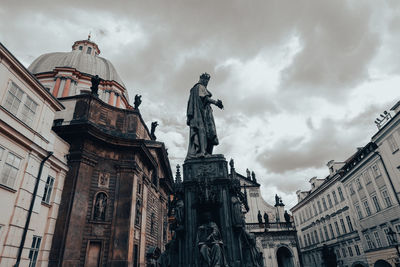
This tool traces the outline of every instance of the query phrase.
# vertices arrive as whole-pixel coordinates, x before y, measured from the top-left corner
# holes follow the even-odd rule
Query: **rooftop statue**
[[[92,86],[90,87],[92,94],[97,95],[98,95],[98,87],[102,79],[97,75],[93,76],[92,75],[91,82]]]
[[[190,128],[189,146],[188,150],[187,159],[207,156],[212,154],[213,147],[219,143],[218,141],[214,119],[212,111],[211,104],[215,105],[221,109],[223,109],[223,105],[221,100],[214,100],[210,91],[208,91],[207,86],[210,78],[209,74],[205,73],[200,76],[200,80],[191,88],[187,108],[187,124]]]

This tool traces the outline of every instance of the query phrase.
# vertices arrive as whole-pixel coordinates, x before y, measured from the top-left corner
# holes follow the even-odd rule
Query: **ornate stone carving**
[[[98,187],[101,188],[109,188],[110,174],[111,173],[101,172],[99,173],[98,182]]]
[[[105,221],[106,215],[106,211],[107,203],[108,199],[106,194],[102,192],[101,192],[96,195],[96,196],[94,208],[93,219],[99,221]]]

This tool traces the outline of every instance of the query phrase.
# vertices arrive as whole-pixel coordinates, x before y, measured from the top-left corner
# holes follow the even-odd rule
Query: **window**
[[[317,243],[319,243],[319,238],[316,230],[314,230],[314,234],[316,242]]]
[[[344,201],[344,198],[341,187],[338,187],[338,191],[339,195],[341,201]]]
[[[322,202],[325,212],[327,209],[327,205],[325,199],[326,198],[322,198]]]
[[[378,200],[376,195],[374,195],[373,197],[372,195],[372,199],[377,213],[378,212],[382,209],[381,208],[379,202],[379,200]]]
[[[140,226],[141,216],[141,201],[139,200],[137,200],[136,207],[135,225]]]
[[[357,255],[361,255],[361,253],[358,245],[357,244],[353,247],[355,247],[355,250]]]
[[[364,234],[365,238],[367,242],[367,244],[369,249],[373,249],[375,248],[375,244],[374,243],[371,239],[369,235],[370,234]]]
[[[331,224],[329,224],[329,227],[332,238],[336,237],[335,236],[333,230],[333,228]]]
[[[31,248],[29,254],[29,267],[35,267],[36,265],[38,255],[41,241],[41,237],[37,236],[33,236],[33,238]]]
[[[371,181],[371,177],[368,171],[364,172],[363,176],[366,184],[369,184]]]
[[[334,223],[336,231],[338,236],[340,236],[340,230],[337,222],[335,221]]]
[[[42,201],[48,204],[50,203],[50,199],[53,188],[55,178],[48,176],[45,186],[44,193],[42,199]]]
[[[10,152],[9,152],[3,168],[3,170],[1,174],[1,184],[5,185],[9,187],[13,188],[17,175],[19,168],[19,167],[21,160],[20,158]]]
[[[376,241],[377,247],[382,247],[382,245],[379,235],[377,231],[374,231],[373,233]]]
[[[390,197],[386,189],[381,192],[382,196],[384,199],[384,201],[386,205],[386,207],[390,207],[392,205]]]
[[[326,239],[327,240],[329,240],[329,236],[328,233],[327,228],[325,225],[323,226]]]
[[[311,241],[309,233],[307,235],[308,244],[311,245],[312,244]]]
[[[335,191],[333,191],[332,194],[335,204],[335,205],[339,203],[338,202],[337,196]]]
[[[92,49],[93,48],[89,47],[87,49],[87,54],[91,54]]]
[[[376,178],[377,177],[381,175],[381,173],[377,165],[378,164],[374,164],[372,167],[373,172]]]
[[[346,216],[346,219],[348,226],[350,232],[354,231],[354,228],[353,228],[350,216]]]
[[[360,181],[360,178],[356,178],[356,182],[357,190],[361,190],[362,189],[362,185]]]
[[[388,143],[392,153],[396,152],[399,149],[397,144],[392,134],[391,136],[389,136],[387,140],[388,140]]]
[[[315,242],[314,236],[312,232],[311,233],[311,244],[314,244]]]
[[[393,241],[392,243],[391,239],[388,234],[389,230],[389,228],[385,228],[384,231],[384,232],[386,236],[387,242],[389,245],[393,245]],[[397,236],[395,236],[395,243],[397,243]]]
[[[350,245],[348,248],[349,256],[352,257],[353,255],[352,247]]]
[[[359,205],[355,205],[356,211],[358,215],[359,219],[362,219],[363,217],[360,206]]]
[[[7,110],[11,112],[12,114],[17,115],[20,104],[22,100],[22,98],[24,94],[23,90],[18,87],[15,83],[11,82],[11,85],[8,92],[6,100],[4,106]]]
[[[326,241],[324,239],[323,233],[321,228],[319,228],[319,232],[321,241],[322,242]]]
[[[351,195],[355,194],[355,192],[351,183],[349,185],[349,189],[350,195]]]
[[[318,213],[314,202],[312,205],[313,206],[314,214],[317,215]]]
[[[346,233],[347,232],[345,227],[344,220],[342,219],[340,219],[341,226],[343,233]]]
[[[36,109],[38,105],[28,96],[27,96],[24,104],[23,107],[21,115],[21,120],[29,126],[31,126],[33,122],[36,111]]]
[[[83,51],[81,50],[83,50],[83,46],[79,46],[79,50]]]
[[[363,205],[364,205],[367,216],[370,216],[371,215],[371,211],[369,207],[368,201],[366,200],[363,201]]]
[[[341,250],[337,249],[336,254],[337,254],[337,258],[340,258],[341,256],[340,251]]]
[[[317,201],[317,204],[319,212],[322,213],[322,210],[320,201]]]
[[[345,248],[342,248],[342,255],[344,258],[348,255],[346,255],[346,251]]]
[[[329,208],[332,208],[333,207],[331,197],[328,193],[327,197],[329,206]]]

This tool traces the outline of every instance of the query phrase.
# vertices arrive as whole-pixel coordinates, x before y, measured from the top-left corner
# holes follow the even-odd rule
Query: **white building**
[[[0,204],[0,266],[14,266],[20,258],[20,266],[46,266],[59,207],[61,194],[67,170],[66,160],[65,156],[68,152],[69,146],[51,130],[55,112],[64,108],[49,92],[4,46],[0,43]],[[40,179],[37,184],[38,175]]]

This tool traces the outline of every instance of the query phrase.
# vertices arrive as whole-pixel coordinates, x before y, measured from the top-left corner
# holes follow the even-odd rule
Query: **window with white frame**
[[[347,233],[347,232],[344,221],[341,217],[340,222],[343,233]]]
[[[381,209],[379,202],[379,201],[376,195],[374,195],[370,198],[372,198],[375,208],[376,212],[379,212]]]
[[[22,98],[24,94],[23,90],[18,87],[15,83],[11,82],[10,88],[9,88],[6,99],[4,105],[5,108],[10,112],[15,115],[17,115],[20,105]]]
[[[325,211],[327,210],[327,206],[324,196],[322,199],[323,207]]]
[[[374,164],[372,167],[373,172],[376,178],[377,177],[381,175],[381,173],[377,165],[378,164]]]
[[[356,194],[355,193],[355,191],[354,191],[352,183],[350,183],[348,187],[349,187],[349,191],[350,195]]]
[[[369,249],[373,249],[375,248],[375,244],[374,243],[370,237],[370,235],[366,233],[365,235],[364,233],[365,238],[367,242],[368,247]]]
[[[37,262],[37,259],[39,252],[41,241],[41,237],[37,236],[33,236],[32,244],[29,253],[29,267],[35,267]]]
[[[385,189],[381,191],[382,196],[384,200],[386,207],[390,207],[392,205],[390,197],[387,190]]]
[[[392,135],[388,137],[387,140],[392,153],[396,152],[399,148],[396,141],[395,140],[393,136],[394,135]]]
[[[361,255],[361,252],[359,247],[357,244],[354,246],[355,248],[356,253],[358,256]]]
[[[329,193],[327,196],[327,198],[329,206],[329,208],[332,208],[333,207],[331,197]]]
[[[368,170],[364,172],[363,175],[365,182],[365,184],[369,184],[371,181],[371,177]]]
[[[389,233],[389,228],[387,227],[383,229],[384,232],[386,237],[386,241],[388,245],[393,245],[393,243],[388,233]],[[395,240],[397,243],[397,236]]]
[[[350,216],[346,216],[346,219],[348,227],[350,232],[354,231],[354,228],[353,228]]]
[[[341,187],[338,187],[338,191],[339,195],[341,201],[344,201],[344,198]]]
[[[360,220],[361,218],[362,220],[363,216],[360,206],[357,204],[356,203],[355,207],[357,214]]]
[[[3,171],[2,169],[0,183],[7,186],[8,187],[13,188],[16,180],[21,160],[19,157],[10,152],[8,152],[8,154],[3,166]]]
[[[370,216],[371,214],[371,212],[368,201],[366,200],[364,200],[363,203],[367,216]]]
[[[47,179],[45,186],[44,193],[42,199],[42,201],[48,204],[50,204],[51,192],[52,194],[54,182],[55,178],[50,176],[48,176]]]
[[[335,221],[334,223],[338,237],[339,236],[341,235],[339,227],[337,222]]]
[[[343,258],[347,257],[345,248],[342,248],[342,254]]]
[[[337,196],[335,191],[333,191],[332,194],[335,204],[335,205],[339,203],[338,202]]]
[[[24,104],[22,109],[21,116],[20,115],[21,120],[29,126],[31,126],[33,122],[35,116],[36,110],[38,105],[28,96],[27,96]]]
[[[355,182],[356,181],[357,190],[361,190],[362,189],[362,185],[360,179],[361,178],[356,178]]]
[[[378,248],[381,247],[382,247],[382,245],[379,235],[377,231],[374,231],[373,234]]]
[[[348,248],[349,256],[352,257],[353,257],[353,253],[352,248],[350,245]]]
[[[323,235],[322,228],[319,228],[319,231],[321,242],[324,242],[325,240]]]

